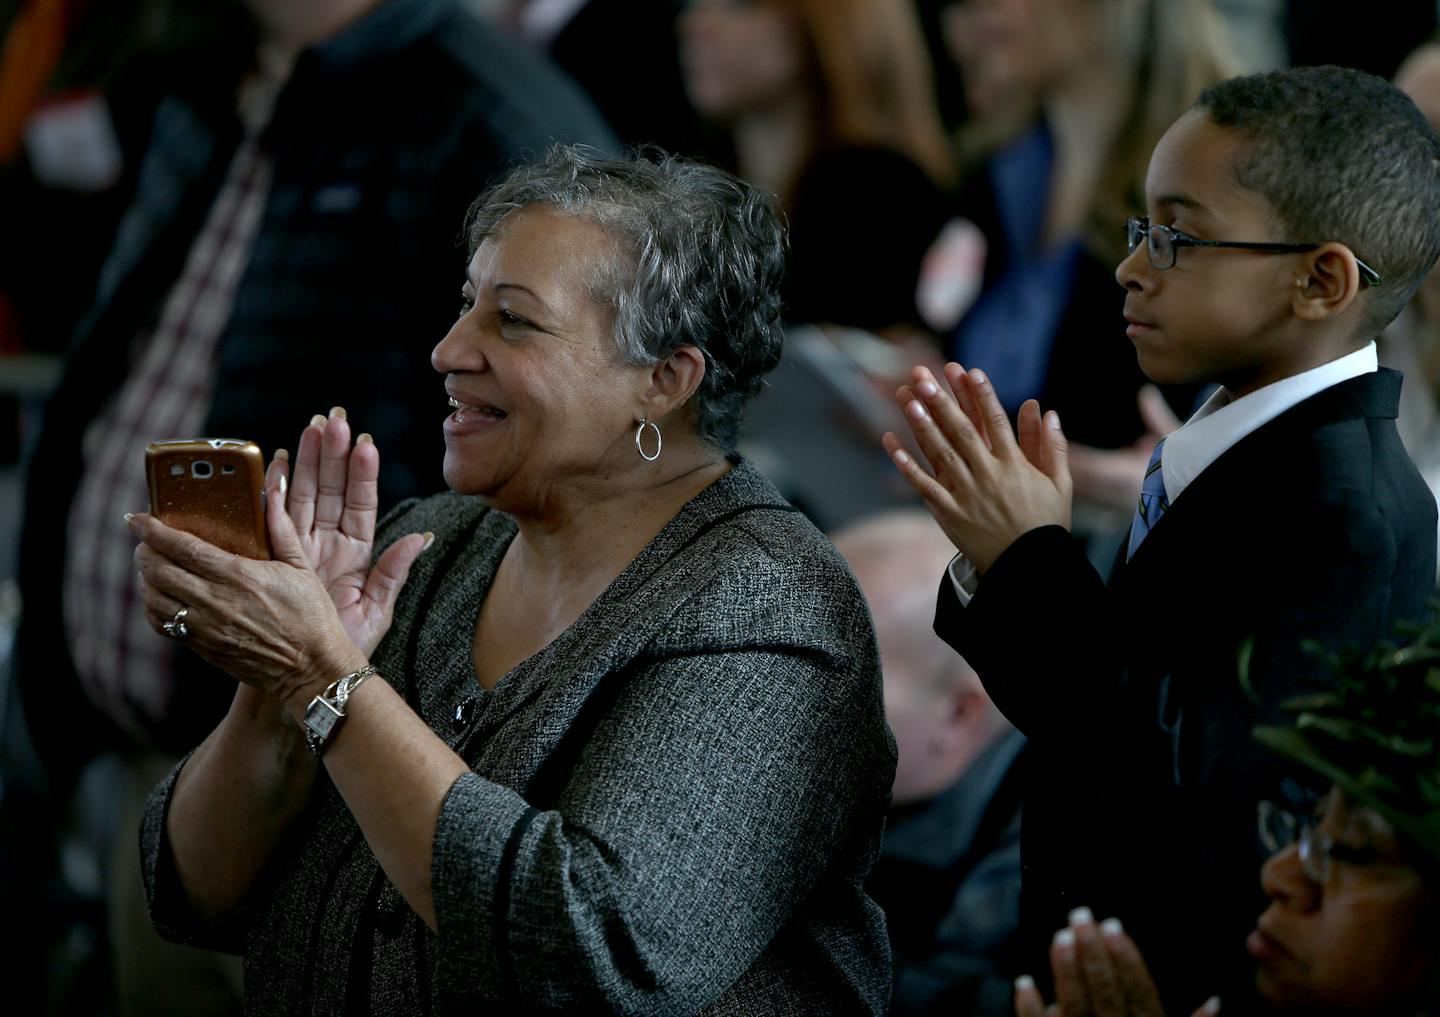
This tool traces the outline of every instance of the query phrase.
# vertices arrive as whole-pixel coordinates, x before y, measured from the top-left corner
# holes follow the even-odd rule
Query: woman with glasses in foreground
[[[1256,739],[1332,784],[1311,816],[1297,815],[1264,801],[1259,808],[1260,839],[1272,854],[1260,873],[1269,904],[1245,943],[1255,963],[1258,995],[1277,1012],[1413,1016],[1440,1014],[1440,616],[1403,649],[1387,645],[1334,658],[1337,688],[1293,701],[1299,715],[1295,728],[1257,728]],[[1095,1017],[1163,1017],[1158,995],[1139,952],[1117,918],[1096,924],[1088,909],[1078,908],[1055,938],[1050,952],[1057,1004],[1048,1011],[1032,979],[1023,976],[1016,984],[1016,1017],[1089,1014]],[[1221,1000],[1211,998],[1195,1015],[1219,1013]],[[1183,916],[1177,916],[1176,935],[1183,935]]]

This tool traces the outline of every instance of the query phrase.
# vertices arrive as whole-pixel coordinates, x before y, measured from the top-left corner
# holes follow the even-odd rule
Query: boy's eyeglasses
[[[1302,870],[1309,879],[1322,886],[1327,883],[1330,873],[1330,861],[1335,859],[1348,864],[1364,866],[1375,864],[1379,856],[1378,850],[1370,847],[1355,847],[1339,842],[1317,828],[1317,818],[1300,816],[1279,807],[1269,801],[1262,801],[1258,803],[1257,816],[1260,839],[1267,851],[1275,855],[1295,843]]]
[[[1126,222],[1127,252],[1133,252],[1144,238],[1147,242],[1147,253],[1152,267],[1163,270],[1175,266],[1178,248],[1185,247],[1229,248],[1258,251],[1294,253],[1315,250],[1320,244],[1298,244],[1259,242],[1232,242],[1199,239],[1164,225],[1152,225],[1146,217],[1130,217]],[[1380,275],[1357,257],[1356,262],[1362,284],[1376,287],[1381,281]]]

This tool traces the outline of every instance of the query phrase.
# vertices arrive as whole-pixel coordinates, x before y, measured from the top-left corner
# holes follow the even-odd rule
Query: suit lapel
[[[1109,584],[1118,591],[1136,590],[1141,597],[1186,581],[1196,568],[1224,568],[1238,545],[1234,541],[1254,534],[1262,516],[1278,511],[1272,502],[1277,494],[1267,479],[1278,471],[1276,465],[1295,452],[1297,441],[1320,424],[1371,418],[1393,418],[1397,415],[1400,374],[1383,369],[1332,386],[1297,404],[1237,442],[1202,471],[1170,506],[1127,562],[1123,544],[1110,573]],[[1280,492],[1291,495],[1311,492]]]

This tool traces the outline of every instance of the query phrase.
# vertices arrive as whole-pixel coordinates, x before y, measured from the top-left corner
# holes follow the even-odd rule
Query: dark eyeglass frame
[[[1142,234],[1147,239],[1147,255],[1153,268],[1164,270],[1174,267],[1180,247],[1228,248],[1276,253],[1298,253],[1316,249],[1321,245],[1316,243],[1298,244],[1267,242],[1236,242],[1199,239],[1167,226],[1150,223],[1147,217],[1129,217],[1126,222],[1127,251],[1132,253],[1139,245]],[[1381,282],[1381,276],[1357,256],[1356,263],[1362,283],[1368,286],[1378,286]],[[1168,264],[1164,255],[1168,249]]]

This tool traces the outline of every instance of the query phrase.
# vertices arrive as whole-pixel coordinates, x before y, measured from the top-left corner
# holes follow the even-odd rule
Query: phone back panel
[[[265,472],[262,451],[252,442],[229,439],[184,439],[153,442],[146,449],[146,465],[152,513],[170,526],[181,529],[229,552],[267,561],[270,557],[262,494]]]

